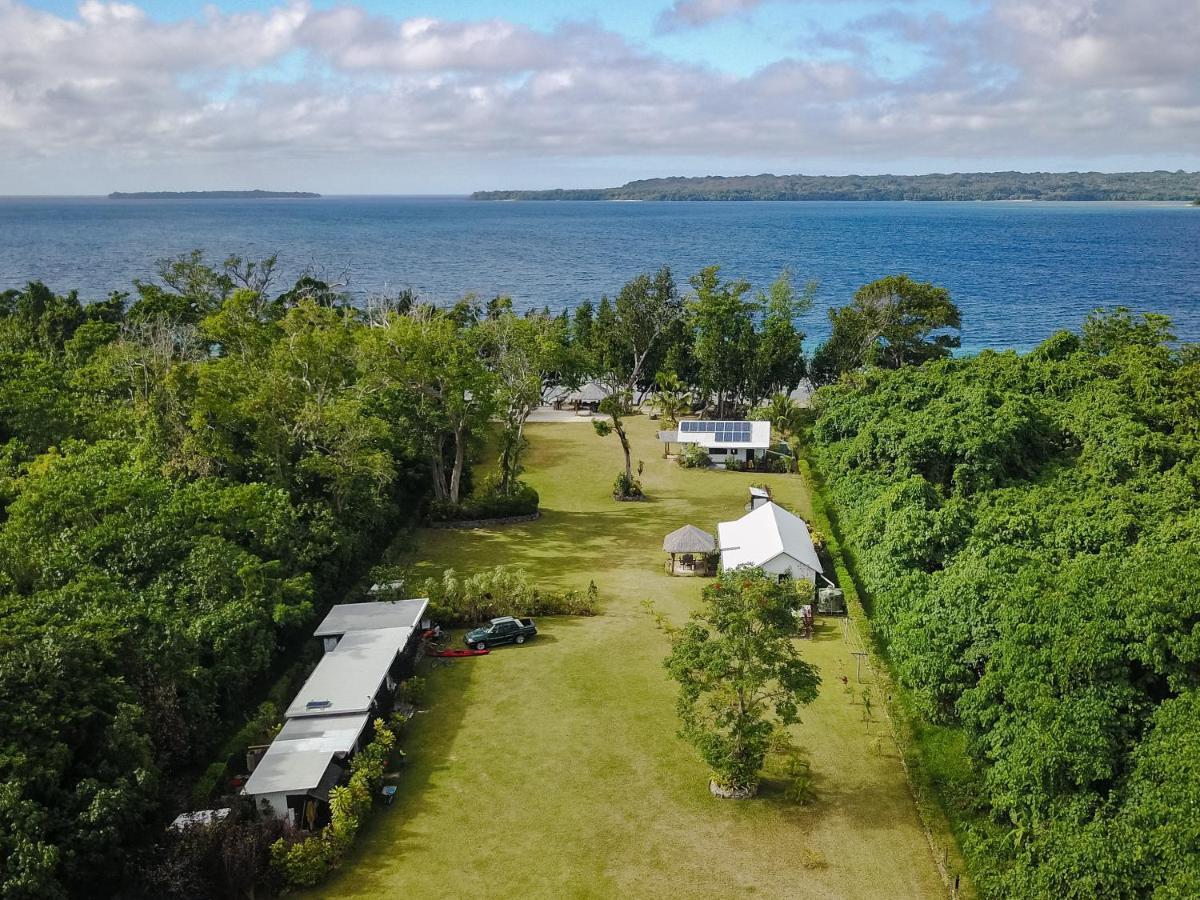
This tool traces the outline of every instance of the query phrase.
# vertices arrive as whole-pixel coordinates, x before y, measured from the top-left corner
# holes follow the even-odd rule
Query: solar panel
[[[730,443],[749,442],[752,432],[752,423],[744,421],[714,421],[686,420],[679,423],[679,432],[687,434],[713,434],[715,439],[719,443]]]

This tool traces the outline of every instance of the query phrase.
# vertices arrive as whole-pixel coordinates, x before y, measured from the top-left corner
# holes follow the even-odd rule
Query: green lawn
[[[410,758],[394,806],[377,810],[342,868],[315,897],[457,896],[588,897],[936,897],[944,894],[894,749],[882,724],[865,725],[858,685],[849,696],[839,680],[855,673],[839,620],[822,621],[815,641],[801,643],[801,652],[822,669],[823,691],[795,729],[798,741],[810,751],[819,799],[805,808],[793,805],[769,782],[758,800],[717,801],[708,794],[706,768],[676,734],[674,691],[661,666],[667,645],[641,604],[649,598],[672,618],[681,619],[696,605],[704,580],[666,576],[661,545],[664,534],[688,522],[714,532],[716,521],[741,516],[751,480],[768,480],[778,500],[805,515],[809,501],[799,477],[684,470],[662,460],[651,422],[640,417],[629,424],[636,455],[644,460],[648,503],[616,504],[608,493],[621,459],[616,437],[598,438],[586,422],[530,426],[526,477],[541,492],[543,517],[526,525],[471,531],[421,531],[414,563],[432,575],[449,566],[463,573],[502,563],[521,566],[548,585],[583,587],[593,578],[600,589],[605,614],[591,619],[541,619],[539,637],[523,647],[501,648],[486,657],[459,661],[430,673],[431,707],[401,737]]]

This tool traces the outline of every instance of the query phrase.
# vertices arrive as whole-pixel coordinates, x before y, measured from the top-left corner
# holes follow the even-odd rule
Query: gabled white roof
[[[762,566],[783,553],[818,572],[823,571],[806,524],[802,519],[772,502],[768,502],[735,521],[718,523],[718,537],[723,569],[729,570],[744,566]]]
[[[335,605],[329,612],[313,634],[317,637],[341,635],[349,632],[402,627],[416,628],[428,605],[428,598],[392,601],[380,601]]]
[[[343,636],[334,649],[324,655],[286,712],[285,717],[324,716],[367,712],[397,655],[405,646],[413,632],[411,627],[348,632]]]

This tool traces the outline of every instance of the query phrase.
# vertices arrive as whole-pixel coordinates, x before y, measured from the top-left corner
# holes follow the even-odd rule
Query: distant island
[[[620,187],[591,189],[519,190],[477,191],[470,196],[475,200],[753,200],[982,201],[1025,200],[1080,201],[1196,201],[1200,196],[1200,172],[1163,171],[1116,173],[1087,172],[1012,172],[931,174],[914,176],[886,175],[811,176],[769,174],[737,176],[670,177],[632,181]]]
[[[223,190],[178,192],[174,191],[132,192],[113,192],[108,195],[108,199],[121,200],[137,200],[158,199],[181,200],[274,199],[311,199],[320,198],[321,194],[309,192],[291,192],[259,190]]]

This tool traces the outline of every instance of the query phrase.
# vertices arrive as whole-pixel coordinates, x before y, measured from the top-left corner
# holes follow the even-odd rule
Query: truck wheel
[[[518,635],[515,639],[515,644],[523,644],[525,641],[525,635]]]
[[[486,644],[482,641],[475,643],[475,650],[482,650],[486,649]]]

